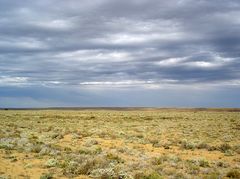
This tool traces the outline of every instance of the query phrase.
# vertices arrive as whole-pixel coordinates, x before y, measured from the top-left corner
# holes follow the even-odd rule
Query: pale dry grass
[[[125,110],[120,111],[114,110],[49,110],[9,111],[0,111],[0,120],[1,124],[0,131],[0,178],[83,178],[217,178],[238,177],[240,168],[240,113],[221,110],[203,111],[205,110],[161,110],[150,109],[146,110]]]

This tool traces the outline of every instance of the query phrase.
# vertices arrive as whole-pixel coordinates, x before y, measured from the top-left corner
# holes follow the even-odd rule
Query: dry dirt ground
[[[0,179],[23,179],[34,178],[38,179],[63,178],[140,178],[147,179],[170,178],[204,178],[208,179],[229,178],[240,178],[240,113],[236,110],[198,110],[194,109],[190,110],[164,109],[124,109],[119,110],[113,109],[109,110],[105,109],[88,109],[83,110],[0,110]]]

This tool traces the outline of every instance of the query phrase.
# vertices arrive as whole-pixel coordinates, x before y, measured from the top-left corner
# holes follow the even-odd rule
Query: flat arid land
[[[85,109],[79,110],[75,109],[69,110],[62,109],[36,110],[0,110],[0,179],[6,179],[36,178],[44,179],[57,178],[134,178],[138,179],[179,178],[204,178],[208,179],[229,178],[240,178],[240,112],[236,109],[134,109]]]

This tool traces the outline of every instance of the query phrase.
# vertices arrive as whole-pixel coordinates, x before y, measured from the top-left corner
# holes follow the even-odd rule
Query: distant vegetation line
[[[169,110],[186,111],[221,111],[236,112],[240,112],[240,108],[195,108],[177,107],[172,108],[168,107],[47,107],[45,108],[0,108],[0,110],[113,110],[122,111],[126,111],[133,110],[131,111],[138,110]]]

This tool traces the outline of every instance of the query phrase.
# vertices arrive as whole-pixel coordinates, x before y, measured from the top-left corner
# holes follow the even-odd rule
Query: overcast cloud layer
[[[0,0],[0,107],[33,107],[56,106],[148,106],[227,107],[240,107],[240,0],[234,0],[145,0],[67,0],[44,0],[38,1]]]

